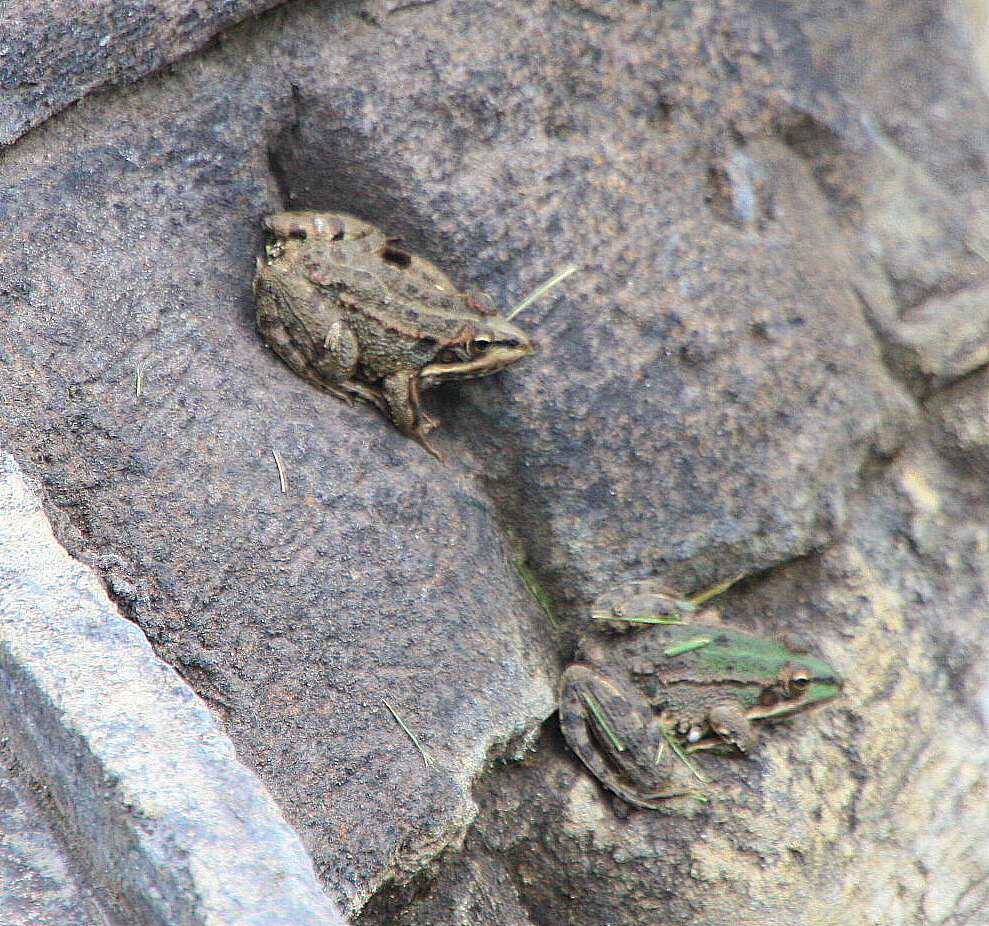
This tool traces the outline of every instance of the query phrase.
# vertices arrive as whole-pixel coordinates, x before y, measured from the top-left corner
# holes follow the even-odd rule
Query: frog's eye
[[[781,669],[779,677],[782,686],[788,697],[797,697],[807,690],[813,680],[812,674],[807,667],[792,663],[787,663]]]
[[[471,353],[473,357],[484,353],[489,350],[491,343],[490,339],[483,337],[473,338],[471,342]]]
[[[796,677],[790,679],[786,687],[787,694],[791,697],[797,697],[804,693],[808,688],[810,684],[810,678]]]

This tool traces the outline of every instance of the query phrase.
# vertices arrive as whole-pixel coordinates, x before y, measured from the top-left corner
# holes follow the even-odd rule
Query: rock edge
[[[237,761],[233,746],[202,702],[171,668],[157,658],[139,629],[119,615],[94,572],[69,556],[56,540],[39,503],[9,456],[0,455],[0,687],[0,731],[28,775],[47,792],[67,838],[95,878],[108,888],[140,922],[177,926],[236,924],[240,926],[329,926],[345,922],[333,902],[320,889],[308,854],[255,774]]]

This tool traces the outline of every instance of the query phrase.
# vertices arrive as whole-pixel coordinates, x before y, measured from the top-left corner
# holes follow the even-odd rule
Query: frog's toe
[[[438,460],[442,462],[444,461],[444,457],[440,451],[426,439],[424,432],[415,432],[412,435],[423,448]]]

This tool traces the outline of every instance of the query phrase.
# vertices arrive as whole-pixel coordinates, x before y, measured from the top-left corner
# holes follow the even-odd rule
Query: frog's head
[[[810,654],[787,652],[787,659],[779,664],[772,679],[763,684],[754,703],[747,709],[747,716],[751,721],[770,722],[790,716],[800,711],[827,702],[839,694],[841,687],[841,680],[835,671],[823,660]]]
[[[763,638],[729,628],[707,627],[708,634],[697,636],[698,628],[686,625],[669,625],[667,634],[675,634],[680,626],[682,636],[691,634],[698,638],[676,648],[685,668],[713,679],[731,682],[732,700],[741,707],[747,721],[770,722],[784,718],[832,699],[840,692],[841,682],[835,670],[822,659],[806,650],[803,645],[789,640]]]
[[[443,380],[475,377],[489,374],[508,366],[535,350],[535,344],[524,331],[500,315],[480,315],[465,324],[455,336],[437,344],[433,360],[422,368],[419,377],[420,384],[424,389]]]

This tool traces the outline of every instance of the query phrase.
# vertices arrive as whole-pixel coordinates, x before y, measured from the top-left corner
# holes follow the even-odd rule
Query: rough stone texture
[[[136,80],[206,43],[222,28],[275,5],[276,0],[90,0],[82,4],[69,0],[22,0],[0,6],[0,144],[9,144],[29,129],[89,92],[106,85]]]
[[[989,665],[984,655],[989,626],[989,509],[986,467],[976,474],[955,469],[920,441],[856,499],[843,541],[724,597],[723,616],[749,628],[813,634],[824,655],[845,674],[841,699],[765,732],[761,748],[751,759],[701,758],[708,799],[671,801],[664,811],[636,811],[600,789],[567,750],[555,725],[548,726],[534,762],[491,777],[475,795],[482,809],[466,840],[468,852],[448,864],[434,884],[382,898],[359,919],[362,926],[427,926],[432,923],[510,924],[517,926],[555,922],[632,926],[645,922],[703,923],[707,926],[758,926],[768,923],[832,926],[852,920],[862,925],[984,923],[989,909],[989,738]],[[982,418],[981,445],[989,449],[989,418]]]
[[[949,13],[954,12],[960,20],[961,28],[965,31],[966,44],[971,43],[974,61],[978,68],[983,87],[989,92],[989,2],[985,0],[962,0],[956,8],[949,7]]]
[[[132,87],[89,98],[22,139],[0,161],[0,213],[8,230],[0,257],[0,390],[7,413],[0,439],[44,485],[70,545],[103,567],[110,588],[158,649],[219,710],[242,757],[259,771],[312,851],[319,871],[352,911],[378,890],[366,918],[415,922],[630,922],[670,920],[829,922],[828,891],[919,925],[954,907],[960,922],[984,922],[985,844],[984,668],[985,554],[978,528],[987,474],[977,378],[988,354],[989,111],[964,36],[934,0],[908,4],[547,2],[291,4],[224,34],[218,45]],[[510,541],[519,543],[566,620],[563,653],[586,603],[608,584],[656,572],[688,588],[740,572],[757,577],[725,599],[725,610],[768,631],[802,629],[849,679],[842,702],[772,732],[752,762],[710,761],[711,801],[625,818],[562,749],[551,720],[527,764],[490,770],[491,760],[516,754],[551,709],[553,634],[510,566]],[[446,421],[434,437],[447,462],[434,461],[365,408],[347,409],[299,381],[263,348],[253,330],[249,283],[259,215],[283,205],[348,210],[392,230],[464,283],[478,283],[507,305],[571,262],[582,269],[522,317],[543,351],[491,380],[444,386],[429,401]],[[382,705],[386,696],[438,759],[428,767]],[[288,460],[289,492],[279,493],[271,448]]]
[[[0,729],[14,757],[52,802],[62,828],[96,883],[138,923],[177,926],[220,923],[266,926],[333,926],[344,922],[318,884],[308,855],[255,776],[235,759],[233,747],[204,706],[173,670],[155,657],[140,630],[117,614],[96,574],[70,557],[56,542],[37,499],[30,494],[9,456],[0,457],[0,668]]]
[[[0,760],[0,923],[22,926],[124,926],[123,921],[108,915],[105,905],[87,882],[87,878],[77,870],[57,828],[52,826],[42,805],[17,768],[18,763],[5,749]]]

